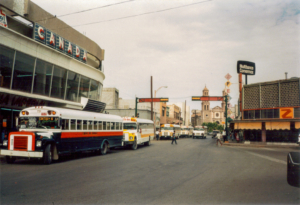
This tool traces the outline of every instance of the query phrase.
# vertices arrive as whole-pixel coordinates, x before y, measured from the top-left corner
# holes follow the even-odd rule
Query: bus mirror
[[[300,187],[300,152],[290,152],[287,156],[287,181],[289,185],[297,187]]]

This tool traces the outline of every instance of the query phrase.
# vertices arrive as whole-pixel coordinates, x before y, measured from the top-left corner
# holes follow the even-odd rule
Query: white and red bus
[[[15,159],[20,157],[31,158],[41,158],[45,164],[50,164],[54,160],[58,160],[60,155],[91,150],[97,150],[100,154],[105,155],[108,149],[113,147],[122,146],[123,144],[123,126],[122,119],[120,116],[98,113],[51,107],[32,107],[21,110],[19,118],[19,131],[9,133],[8,139],[4,139],[2,149],[0,150],[0,154],[6,156],[6,161],[9,163],[13,163]]]

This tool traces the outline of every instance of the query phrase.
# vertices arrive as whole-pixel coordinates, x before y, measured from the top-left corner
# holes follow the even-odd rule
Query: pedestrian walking
[[[174,140],[177,146],[176,136],[175,133],[175,129],[172,137],[172,143],[170,144],[173,144]]]
[[[221,139],[222,134],[220,133],[218,133],[217,136],[217,144],[216,144],[218,147],[218,143],[219,141],[222,147],[222,143],[220,139]]]
[[[158,142],[159,139],[159,131],[156,131],[156,138]]]

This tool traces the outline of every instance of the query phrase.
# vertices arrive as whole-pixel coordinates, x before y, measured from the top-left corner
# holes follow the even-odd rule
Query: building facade
[[[16,120],[19,115],[19,111],[26,107],[35,106],[48,106],[61,107],[73,109],[95,111],[100,112],[104,110],[103,103],[100,102],[101,92],[105,77],[102,64],[104,57],[104,50],[100,48],[97,44],[65,23],[41,8],[29,0],[0,0],[1,19],[0,30],[0,121],[0,133],[7,133],[12,130],[16,129]]]
[[[106,103],[106,109],[118,109],[119,107],[119,90],[115,88],[103,88],[102,92],[101,101],[105,103]]]

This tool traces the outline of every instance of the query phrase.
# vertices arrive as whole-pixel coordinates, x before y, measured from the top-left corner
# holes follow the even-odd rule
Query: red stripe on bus
[[[102,137],[119,136],[123,136],[123,132],[62,132],[61,134],[61,138],[76,138],[93,137]]]

